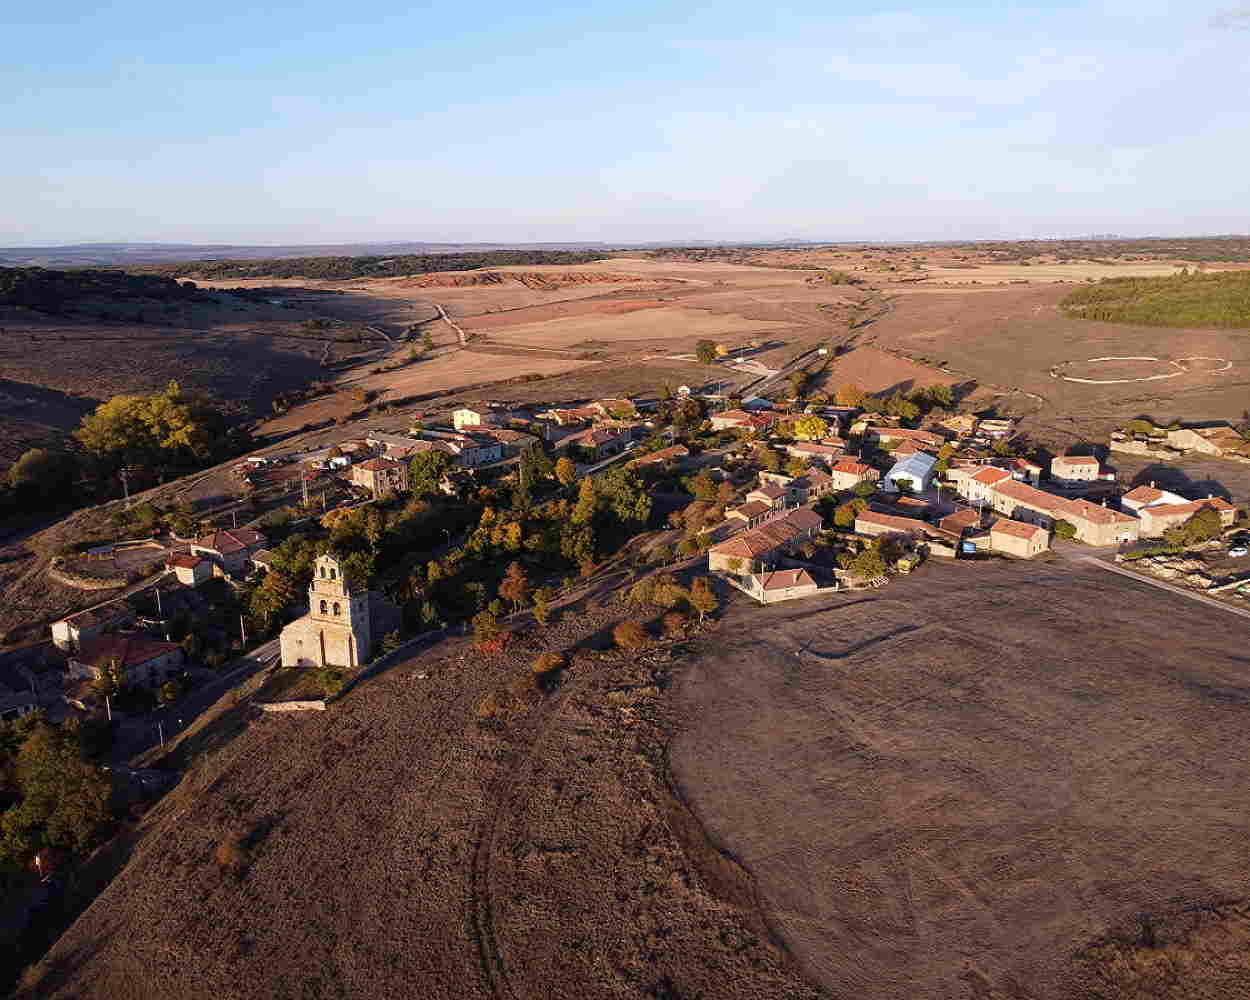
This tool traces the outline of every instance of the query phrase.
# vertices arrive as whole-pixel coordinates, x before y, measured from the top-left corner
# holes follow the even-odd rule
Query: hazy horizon
[[[471,10],[441,2],[419,8],[388,2],[350,10],[324,2],[259,8],[234,1],[173,17],[150,0],[117,8],[23,9],[8,24],[12,59],[0,73],[10,97],[4,135],[6,208],[0,244],[9,247],[99,243],[278,245],[391,242],[468,243],[882,242],[1060,238],[1099,232],[1136,237],[1250,232],[1250,177],[1244,169],[1245,136],[1250,133],[1250,8],[1223,0],[1066,3],[1027,9],[921,3],[842,13],[809,2],[766,12],[733,0],[687,12],[654,2],[622,7],[595,4],[525,10],[494,4]]]

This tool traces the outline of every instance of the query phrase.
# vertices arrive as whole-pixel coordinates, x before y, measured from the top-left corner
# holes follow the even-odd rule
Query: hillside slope
[[[669,650],[660,645],[640,655],[582,652],[552,693],[535,694],[526,664],[545,643],[561,648],[604,629],[611,620],[605,611],[580,609],[506,658],[485,659],[467,646],[432,653],[366,681],[324,713],[263,717],[245,705],[226,712],[248,720],[239,735],[201,760],[149,816],[130,862],[28,978],[24,996],[98,998],[368,997],[373,998],[814,997],[820,994],[799,980],[761,922],[746,873],[713,850],[666,782],[666,750],[673,723],[667,698]],[[523,698],[502,719],[480,722],[477,709],[485,696],[514,681]],[[237,866],[218,850],[233,832],[242,841]]]

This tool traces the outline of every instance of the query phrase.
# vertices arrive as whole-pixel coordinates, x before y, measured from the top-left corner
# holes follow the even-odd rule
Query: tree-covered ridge
[[[34,267],[0,268],[0,305],[18,306],[42,311],[55,312],[81,301],[110,301],[144,299],[163,301],[185,301],[195,299],[201,294],[192,282],[181,283],[170,277],[153,274],[135,274],[112,269],[56,270]]]
[[[195,275],[211,279],[272,277],[276,278],[351,279],[370,277],[394,277],[444,271],[456,271],[515,265],[568,265],[586,263],[602,258],[605,252],[532,250],[514,250],[428,255],[308,257],[270,260],[221,260],[193,261],[161,267],[159,273],[170,276]]]
[[[1086,319],[1156,326],[1183,327],[1250,328],[1250,270],[1213,273],[1182,273],[1173,276],[1146,278],[1111,278],[1076,290],[1063,300],[1062,307],[1066,315]]]

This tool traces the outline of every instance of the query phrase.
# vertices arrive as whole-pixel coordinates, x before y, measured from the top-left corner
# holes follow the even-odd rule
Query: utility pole
[[[158,733],[161,747],[164,747],[165,743],[165,739],[163,733],[163,722],[158,720]]]
[[[232,508],[231,512],[232,516],[232,528],[237,529],[237,509]]]
[[[240,614],[241,645],[241,648],[245,646],[247,640],[244,621],[244,616]]]
[[[107,718],[110,723],[112,720],[111,710],[110,695],[105,696]]]
[[[128,479],[129,471],[128,467],[123,466],[120,471],[120,477],[123,482],[125,506],[129,507],[129,492]]]
[[[304,508],[307,509],[309,505],[308,482],[306,473],[301,470],[301,478],[303,503]]]

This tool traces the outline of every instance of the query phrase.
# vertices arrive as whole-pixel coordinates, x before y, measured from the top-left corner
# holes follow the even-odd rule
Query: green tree
[[[1065,520],[1058,520],[1054,526],[1054,533],[1057,538],[1066,539],[1073,539],[1076,535],[1076,528],[1072,523]]]
[[[805,414],[794,421],[794,433],[796,437],[806,440],[820,440],[828,435],[828,425],[825,420],[815,414]]]
[[[535,619],[540,626],[545,626],[548,620],[550,612],[550,602],[553,595],[551,589],[547,587],[540,587],[533,592],[533,612]]]
[[[706,339],[701,339],[696,344],[696,356],[699,362],[705,365],[710,365],[717,358],[716,346],[713,341]]]
[[[444,451],[434,449],[417,453],[412,459],[409,468],[409,488],[414,495],[421,496],[436,492],[445,473],[451,468],[452,460]]]
[[[779,457],[773,449],[765,445],[761,444],[756,446],[753,452],[753,457],[756,463],[765,471],[775,473],[779,471],[781,466]]]
[[[865,580],[872,580],[885,575],[886,567],[879,548],[875,543],[866,547],[851,560],[848,569],[855,577]]]
[[[84,759],[76,734],[55,729],[44,721],[34,723],[18,750],[15,771],[15,785],[18,801],[5,812],[0,820],[0,853],[10,865],[23,865],[42,847],[49,846],[85,850],[111,817],[108,810],[109,783],[99,769]]]
[[[265,575],[263,580],[253,593],[249,603],[250,618],[267,632],[279,623],[286,610],[296,599],[299,592],[290,576],[276,567]]]
[[[857,497],[865,499],[875,494],[877,490],[877,485],[875,481],[866,479],[854,485],[853,492]]]
[[[529,591],[529,581],[524,569],[519,562],[513,561],[507,568],[504,579],[500,582],[499,593],[501,597],[512,602],[514,611],[519,611],[525,602]]]
[[[697,577],[692,583],[690,591],[690,603],[699,614],[701,623],[703,622],[707,614],[714,612],[719,606],[719,598],[709,583],[706,577]]]
[[[598,502],[594,480],[590,476],[586,476],[581,482],[578,499],[570,518],[572,525],[583,525],[591,523],[597,510]]]
[[[953,394],[949,385],[939,383],[935,383],[927,388],[925,391],[927,398],[931,405],[938,406],[949,409],[953,404]]]
[[[717,486],[707,470],[700,470],[690,481],[690,488],[693,495],[700,500],[712,500],[716,498],[717,492]]]
[[[434,350],[435,344],[431,335],[428,330],[423,333],[422,340],[422,349],[427,352]]]
[[[597,491],[611,514],[622,523],[641,525],[649,521],[652,505],[652,498],[635,472],[626,466],[615,466],[598,478]]]
[[[8,471],[8,482],[13,489],[25,494],[32,500],[52,502],[64,502],[71,493],[78,464],[73,456],[67,453],[35,448],[24,452]]]

